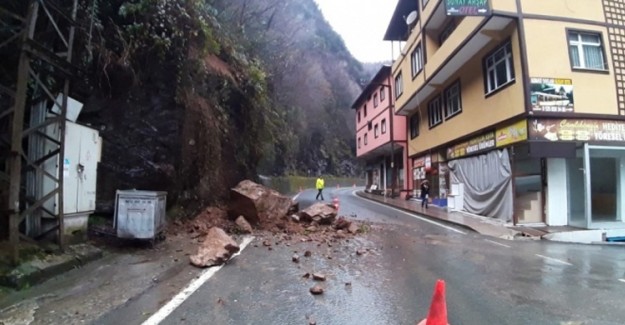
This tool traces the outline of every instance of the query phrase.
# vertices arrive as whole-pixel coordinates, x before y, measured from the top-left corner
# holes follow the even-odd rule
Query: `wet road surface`
[[[625,324],[625,309],[622,304],[625,287],[625,256],[623,247],[611,246],[562,244],[540,241],[508,241],[485,237],[461,228],[424,219],[355,196],[352,189],[330,189],[324,194],[328,203],[335,194],[340,198],[340,215],[355,216],[355,220],[375,222],[368,233],[339,244],[298,243],[290,246],[276,245],[270,251],[257,239],[203,285],[167,317],[160,324],[307,324],[310,316],[320,324],[415,324],[427,314],[434,285],[437,279],[445,279],[447,286],[447,306],[450,324]],[[172,297],[153,292],[114,311],[99,320],[97,324],[140,324],[157,311],[153,301],[161,301],[160,306]],[[309,190],[296,197],[302,208],[314,201],[315,192]],[[316,282],[302,275],[319,271],[327,276],[326,282]],[[326,290],[322,296],[312,296],[308,289],[318,283]],[[291,258],[295,251],[301,256],[301,263],[292,263]],[[356,254],[357,249],[369,249],[362,257]],[[303,257],[305,249],[313,252],[311,257]]]

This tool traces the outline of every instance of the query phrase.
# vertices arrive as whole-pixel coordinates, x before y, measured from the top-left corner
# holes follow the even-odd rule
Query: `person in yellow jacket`
[[[318,193],[316,197],[316,201],[317,199],[318,201],[321,196],[321,200],[324,200],[323,194],[322,192],[324,188],[324,181],[322,177],[318,177],[316,181],[316,187],[318,191]]]

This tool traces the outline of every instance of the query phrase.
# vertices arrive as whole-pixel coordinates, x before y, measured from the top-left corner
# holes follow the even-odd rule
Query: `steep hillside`
[[[204,204],[224,199],[228,188],[245,178],[255,178],[258,173],[275,175],[319,173],[341,175],[355,175],[360,170],[354,160],[353,113],[348,107],[361,90],[357,82],[365,77],[361,64],[350,55],[341,39],[326,22],[313,0],[79,0],[79,25],[74,62],[81,68],[82,75],[72,84],[72,95],[86,104],[78,121],[100,129],[104,143],[98,183],[99,209],[110,210],[115,188],[139,188],[169,191],[171,200]],[[25,12],[25,1],[8,0],[14,12]],[[1,65],[4,76],[16,75],[15,66]],[[68,8],[71,0],[57,0],[58,6]]]

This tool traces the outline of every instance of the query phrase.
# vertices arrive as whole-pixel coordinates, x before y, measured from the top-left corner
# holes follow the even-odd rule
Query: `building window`
[[[601,36],[599,33],[580,32],[574,31],[569,31],[568,33],[569,49],[572,67],[580,69],[601,70],[607,70]]]
[[[444,93],[445,101],[445,118],[448,118],[461,112],[462,111],[461,90],[459,81],[457,81],[446,89]]]
[[[383,86],[380,90],[380,101],[384,101],[385,99],[385,90]]]
[[[386,132],[386,119],[383,119],[381,122],[381,130],[382,134],[385,134]]]
[[[377,93],[375,94],[374,95],[374,108],[378,106],[379,102],[378,101],[378,97]]]
[[[368,140],[367,142],[367,140],[368,136],[367,138],[367,133],[365,133],[364,138],[364,145],[367,145]]]
[[[367,106],[365,103],[364,108],[364,117],[368,116],[367,115]]]
[[[411,65],[412,75],[413,79],[422,69],[423,67],[423,57],[422,46],[420,42],[416,47],[411,56]]]
[[[379,134],[379,126],[377,123],[374,128],[374,137],[377,138],[378,138]]]
[[[358,110],[357,119],[358,123],[360,123],[361,119],[361,112],[362,111]]]
[[[511,83],[515,80],[511,42],[509,41],[499,47],[491,54],[484,59],[485,81],[485,88],[487,94],[499,89]]]
[[[452,18],[445,26],[439,35],[439,44],[442,45],[446,39],[448,39],[451,34],[452,34],[456,27],[455,21]]]
[[[441,96],[439,95],[428,103],[428,111],[429,127],[431,128],[441,123],[442,123],[442,113],[441,100]]]
[[[369,131],[372,130],[372,123],[370,120],[368,123],[368,129]]]
[[[410,138],[413,139],[419,136],[419,125],[420,121],[419,117],[419,113],[416,114],[410,117]]]
[[[361,139],[362,138],[358,137],[358,148],[361,148]]]
[[[396,98],[397,98],[402,95],[403,91],[403,84],[402,73],[400,72],[395,78],[395,94]]]

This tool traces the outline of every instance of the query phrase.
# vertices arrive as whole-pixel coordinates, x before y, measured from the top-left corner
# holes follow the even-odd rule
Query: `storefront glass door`
[[[589,146],[586,151],[588,168],[590,170],[588,182],[586,188],[590,192],[587,199],[591,206],[587,209],[587,215],[590,223],[589,228],[597,228],[614,226],[618,226],[623,220],[623,198],[625,182],[625,148],[619,147],[603,147]]]
[[[567,166],[568,202],[569,225],[577,227],[584,228],[588,227],[586,216],[586,187],[584,161],[584,157],[579,157],[577,158],[573,158],[567,159]]]

